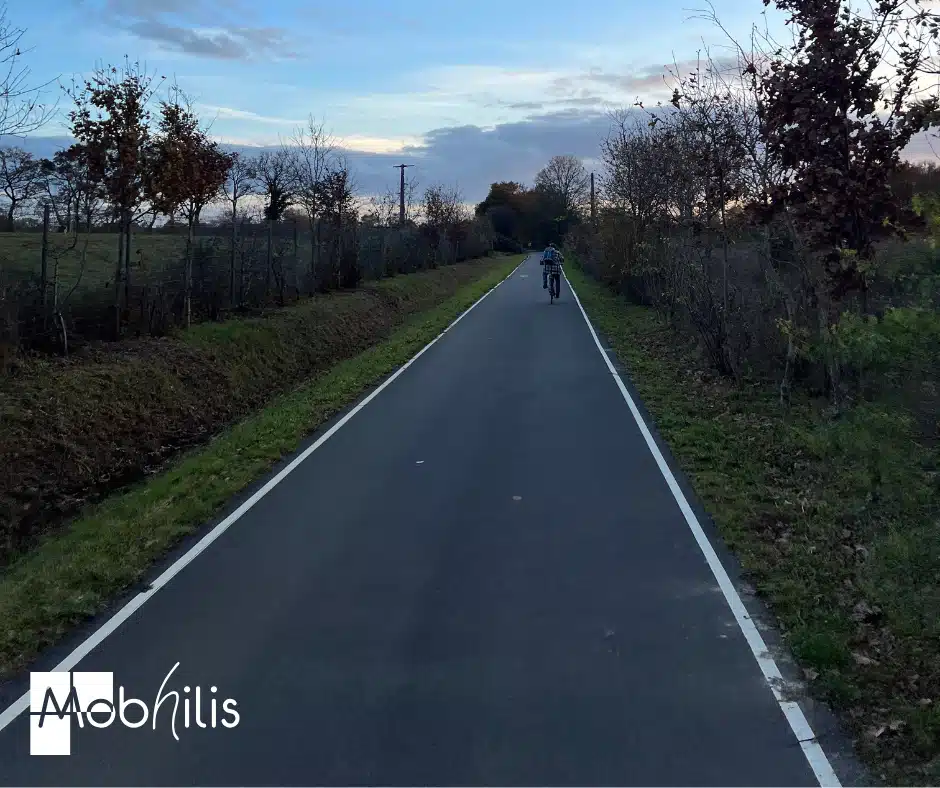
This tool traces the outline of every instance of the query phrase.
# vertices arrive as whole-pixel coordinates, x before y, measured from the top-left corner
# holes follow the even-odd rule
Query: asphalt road
[[[564,281],[560,302],[550,306],[533,257],[85,658],[78,671],[115,671],[115,682],[151,705],[166,675],[179,663],[164,691],[200,686],[206,710],[211,687],[237,702],[238,727],[185,728],[181,707],[172,736],[170,700],[159,710],[156,728],[114,725],[103,731],[73,726],[71,756],[30,757],[27,713],[0,732],[0,783],[22,785],[785,785],[816,785],[816,780]]]

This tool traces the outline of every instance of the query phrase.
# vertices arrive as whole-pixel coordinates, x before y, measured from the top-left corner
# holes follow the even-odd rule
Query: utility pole
[[[595,192],[594,173],[591,171],[590,177],[591,221],[596,228],[596,211]]]
[[[407,167],[411,167],[415,165],[399,164],[401,165],[394,165],[395,168],[400,169],[400,194],[399,217],[399,222],[400,226],[403,226],[405,221],[405,180],[404,169]]]

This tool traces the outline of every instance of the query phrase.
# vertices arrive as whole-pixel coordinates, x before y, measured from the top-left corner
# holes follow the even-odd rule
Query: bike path
[[[0,785],[813,785],[817,783],[563,279],[560,301],[550,305],[536,256],[530,259],[77,665],[77,671],[113,671],[130,695],[151,702],[166,674],[179,662],[169,686],[218,687],[218,697],[236,699],[241,722],[234,729],[183,727],[180,710],[175,740],[166,715],[140,729],[73,730],[71,756],[31,757],[26,713],[0,732]]]

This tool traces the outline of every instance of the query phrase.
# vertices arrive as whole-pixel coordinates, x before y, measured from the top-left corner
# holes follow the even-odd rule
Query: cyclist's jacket
[[[545,266],[544,271],[548,274],[560,274],[561,269],[560,260],[561,256],[558,251],[549,247],[543,254],[543,265]]]

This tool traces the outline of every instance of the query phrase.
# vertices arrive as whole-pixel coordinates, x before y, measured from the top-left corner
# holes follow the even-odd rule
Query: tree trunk
[[[7,214],[7,227],[6,229],[9,233],[14,231],[14,217],[17,201],[11,199]]]
[[[124,241],[125,246],[124,263],[124,302],[125,308],[130,309],[130,293],[129,289],[130,283],[130,263],[132,239],[132,228],[133,222],[131,213],[129,210],[126,215]]]
[[[818,328],[823,349],[823,356],[825,367],[825,373],[830,400],[834,406],[838,407],[841,403],[841,386],[839,364],[834,344],[834,340],[830,326],[830,311],[827,296],[818,292],[824,288],[818,285],[816,294],[817,305]]]
[[[265,299],[269,295],[270,280],[273,269],[273,231],[274,219],[268,219],[267,230],[266,262],[265,285]]]
[[[313,248],[312,253],[312,258],[315,272],[314,281],[316,287],[316,273],[320,268],[321,264],[320,255],[320,244],[321,240],[320,223],[317,214],[313,213],[311,230]]]
[[[123,262],[125,246],[124,241],[124,229],[123,222],[119,222],[118,239],[118,250],[117,261],[115,270],[114,293],[114,341],[120,339],[121,314],[121,280],[123,269]]]
[[[229,292],[230,306],[236,306],[235,279],[236,251],[237,241],[237,204],[233,203],[232,218],[231,244],[230,257],[230,288]]]
[[[238,302],[239,306],[243,305],[245,301],[244,293],[245,285],[245,277],[244,272],[245,256],[243,252],[239,257],[238,290]],[[239,228],[240,231],[239,236],[244,238],[244,221],[241,221]]]
[[[190,328],[191,324],[191,302],[192,280],[192,257],[194,230],[194,224],[191,219],[188,226],[186,249],[184,284],[184,324],[186,329]]]

